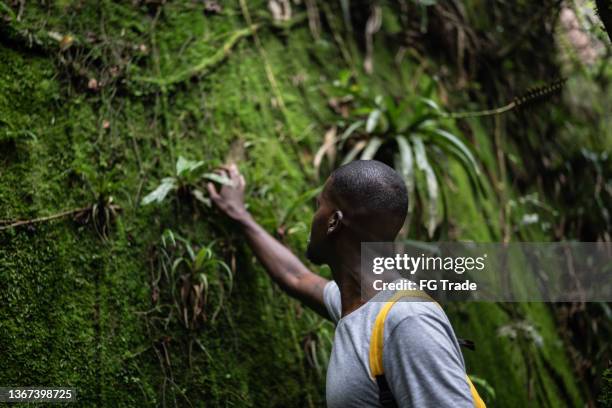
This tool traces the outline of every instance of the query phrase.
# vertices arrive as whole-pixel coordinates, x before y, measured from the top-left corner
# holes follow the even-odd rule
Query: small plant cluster
[[[325,141],[315,156],[315,166],[318,172],[324,156],[338,162],[331,165],[344,164],[356,159],[367,160],[376,158],[393,166],[404,178],[409,195],[408,223],[417,205],[421,208],[427,233],[431,237],[446,215],[446,186],[450,175],[446,165],[451,159],[460,164],[467,174],[474,192],[477,196],[484,193],[484,177],[474,153],[465,140],[456,133],[454,123],[434,100],[435,82],[431,79],[417,92],[399,98],[388,95],[374,94],[355,82],[349,71],[341,75],[328,92],[330,96],[329,104],[336,114],[335,122]]]
[[[203,180],[211,181],[226,185],[232,185],[232,182],[227,178],[219,174],[207,172],[202,173],[201,169],[204,164],[204,161],[192,161],[179,156],[175,168],[175,175],[163,178],[157,187],[142,199],[141,204],[146,205],[153,203],[160,203],[164,201],[170,193],[174,193],[180,198],[193,198],[207,206],[211,206],[210,199],[206,197],[198,183]]]
[[[114,197],[100,194],[95,203],[91,204],[90,206],[63,211],[53,214],[32,219],[24,220],[0,220],[0,231],[8,230],[20,227],[26,227],[33,229],[36,224],[55,220],[71,216],[81,224],[92,224],[97,235],[102,241],[107,241],[110,233],[111,227],[122,208],[112,202]]]
[[[186,329],[194,331],[198,329],[206,322],[214,322],[224,304],[224,300],[232,290],[233,282],[233,274],[231,268],[220,258],[215,253],[213,249],[215,241],[198,248],[194,247],[187,239],[182,237],[171,230],[167,229],[163,233],[159,250],[159,273],[153,281],[153,303],[165,300],[170,301],[173,309],[168,318],[175,317]],[[168,289],[168,294],[159,293],[164,287]],[[166,284],[159,288],[163,278]]]
[[[212,328],[220,313],[224,310],[225,300],[232,291],[234,270],[215,252],[216,241],[197,247],[186,238],[167,228],[162,234],[159,245],[151,249],[151,296],[152,308],[148,311],[142,312],[150,337],[154,339],[151,345],[159,361],[164,378],[164,390],[167,383],[178,387],[181,395],[186,396],[175,383],[172,372],[172,362],[169,347],[171,343],[182,347],[188,360],[189,367],[193,367],[194,346],[198,347],[208,358],[212,358],[198,336],[204,327]],[[182,328],[184,335],[176,336],[177,330]],[[226,315],[230,324],[232,316]],[[165,390],[162,394],[165,402]]]
[[[213,325],[224,306],[225,300],[231,292],[233,285],[233,270],[215,251],[216,240],[201,246],[194,245],[190,240],[170,229],[165,229],[162,235],[160,244],[154,249],[151,281],[151,298],[154,308],[146,314],[148,325],[164,340],[160,343],[163,349],[170,339],[167,335],[173,325],[182,326],[187,332],[186,338],[188,351],[189,365],[192,366],[193,345],[198,345],[203,352],[208,353],[198,338],[199,331],[206,325]],[[193,161],[179,156],[172,176],[164,177],[157,186],[140,201],[142,205],[158,204],[170,200],[191,203],[195,201],[210,207],[211,203],[209,198],[205,196],[202,183],[210,181],[231,186],[231,180],[221,174],[202,172],[204,161]]]

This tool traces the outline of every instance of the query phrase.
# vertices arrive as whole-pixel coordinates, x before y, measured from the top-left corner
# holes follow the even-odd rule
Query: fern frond
[[[523,107],[534,102],[541,101],[551,96],[561,90],[568,78],[561,78],[547,85],[530,89],[524,94],[520,96],[513,99],[514,107],[517,108]]]
[[[517,108],[522,108],[537,101],[541,101],[551,96],[561,90],[568,78],[560,78],[547,85],[530,89],[524,94],[515,98],[509,103],[501,107],[481,111],[465,112],[456,112],[444,113],[446,117],[457,119],[458,118],[479,117],[497,115],[504,113]]]

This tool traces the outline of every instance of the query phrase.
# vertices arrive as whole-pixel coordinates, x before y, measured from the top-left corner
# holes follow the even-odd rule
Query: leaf
[[[191,172],[205,164],[203,161],[193,161],[185,159],[183,156],[179,156],[176,165],[176,172],[177,176],[181,176],[188,172]]]
[[[209,198],[205,197],[203,192],[201,190],[197,189],[193,189],[192,192],[193,197],[208,207],[211,207],[211,201]]]
[[[422,113],[416,115],[410,120],[406,126],[406,129],[409,129],[413,131],[420,129],[432,123],[431,119],[435,118],[437,115],[429,111]]]
[[[177,184],[175,178],[171,177],[168,177],[163,179],[158,187],[153,191],[144,197],[141,202],[142,205],[147,205],[153,202],[159,203],[163,201],[167,195],[171,190],[176,189]]]
[[[386,95],[379,101],[381,102],[376,104],[383,110],[384,111],[390,112],[389,111],[397,109],[397,106],[394,98],[390,95]]]
[[[207,293],[208,291],[209,284],[207,276],[203,273],[199,273],[197,276],[198,281],[203,284],[203,285],[202,289],[204,293]]]
[[[365,106],[361,107],[357,107],[355,108],[350,112],[354,115],[352,116],[360,116],[369,115],[372,111],[373,110],[369,107]],[[365,103],[369,103],[370,101],[368,100],[364,100]]]
[[[346,155],[341,164],[343,165],[348,163],[352,161],[357,155],[360,151],[364,149],[367,144],[367,140],[361,140],[354,145],[350,152]]]
[[[483,184],[484,177],[476,160],[472,152],[460,138],[444,129],[427,129],[426,133],[431,136],[433,141],[458,161],[465,170],[472,188],[476,194],[486,195],[486,190]]]
[[[350,125],[342,134],[339,141],[343,141],[350,137],[356,130],[364,124],[364,121],[360,120],[358,120]]]
[[[399,172],[403,179],[406,186],[408,198],[408,205],[406,217],[400,233],[402,237],[407,236],[412,222],[412,213],[413,215],[416,200],[415,189],[414,158],[413,157],[412,150],[405,137],[400,135],[396,137],[398,139],[399,153],[394,154],[394,167]]]
[[[394,131],[400,133],[404,132],[408,127],[410,120],[410,116],[407,114],[409,106],[414,103],[411,99],[406,99],[398,105],[388,109],[388,114],[391,126]]]
[[[206,260],[210,259],[212,257],[212,253],[210,249],[210,247],[206,246],[199,250],[194,260],[194,268],[195,270],[199,270],[202,266]]]
[[[192,245],[185,239],[182,241],[184,242],[184,246],[192,262],[195,260],[195,256]]]
[[[439,215],[438,210],[438,202],[440,193],[437,178],[428,160],[424,145],[422,139],[418,136],[414,136],[414,151],[416,159],[417,167],[425,174],[428,197],[427,214],[427,221],[426,225],[429,237],[432,237],[438,224]]]
[[[366,124],[366,132],[368,133],[372,133],[375,129],[381,117],[382,113],[383,112],[379,109],[375,109],[370,112]]]
[[[411,215],[414,208],[415,199],[414,195],[415,187],[414,160],[412,149],[404,135],[398,135],[396,138],[399,150],[399,169],[407,188],[409,201],[408,202],[408,216]]]
[[[438,137],[457,148],[471,165],[473,169],[476,174],[480,175],[480,170],[477,162],[474,156],[471,151],[461,139],[457,136],[443,129],[436,128],[434,129],[428,130],[428,133]]]
[[[347,69],[340,71],[338,79],[339,86],[346,87],[348,86],[352,77],[352,71],[351,71]]]
[[[442,111],[442,110],[438,104],[433,100],[428,98],[424,98],[424,97],[420,100],[435,111],[441,113]]]
[[[313,162],[314,167],[317,178],[319,177],[319,172],[322,161],[324,156],[328,156],[327,157],[330,163],[334,163],[336,154],[336,140],[337,128],[334,126],[327,130],[325,134],[323,143],[315,155]]]
[[[172,265],[171,269],[172,273],[174,273],[180,265],[182,263],[188,264],[187,263],[187,261],[182,257],[175,259]]]
[[[226,263],[222,261],[218,261],[219,266],[226,272],[228,278],[229,290],[231,291],[233,287],[233,275],[231,269]]]
[[[484,379],[480,377],[478,377],[474,375],[469,375],[469,377],[473,384],[474,384],[480,387],[484,390],[486,394],[488,394],[493,400],[496,399],[496,394],[494,388]]]
[[[377,106],[382,108],[383,107],[384,97],[381,95],[377,95],[374,100],[374,101]]]
[[[192,286],[194,294],[192,302],[192,322],[195,322],[202,312],[202,300],[200,299],[202,292],[203,288],[203,284],[196,284]]]
[[[313,189],[308,190],[297,197],[289,206],[287,211],[282,218],[279,226],[283,226],[296,210],[298,208],[302,205],[308,201],[312,199],[320,193],[323,187],[324,186],[320,186]]]
[[[362,160],[372,160],[376,153],[380,147],[382,145],[383,141],[381,138],[377,137],[372,137],[369,141],[365,149],[364,149],[360,158]]]
[[[176,241],[174,237],[174,233],[169,229],[165,229],[162,235],[162,243],[164,247],[167,247],[167,240],[171,242],[172,246],[176,246]]]
[[[202,173],[202,178],[221,184],[230,186],[234,186],[233,183],[228,177],[214,173],[204,173],[203,175]]]

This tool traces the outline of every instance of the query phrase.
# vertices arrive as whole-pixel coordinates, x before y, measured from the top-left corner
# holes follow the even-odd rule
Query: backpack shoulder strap
[[[371,335],[370,342],[369,356],[370,374],[379,386],[379,399],[384,407],[393,407],[397,406],[392,395],[384,374],[383,359],[384,325],[388,314],[395,303],[403,297],[412,297],[421,298],[430,301],[434,300],[423,291],[399,291],[392,296],[383,306],[377,315]],[[474,408],[487,408],[468,375],[466,373],[466,379],[469,386],[474,402]],[[439,307],[440,305],[436,302]]]

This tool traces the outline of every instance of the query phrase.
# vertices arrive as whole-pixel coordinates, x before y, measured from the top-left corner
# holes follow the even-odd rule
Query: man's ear
[[[333,233],[339,229],[342,223],[343,215],[341,211],[339,210],[335,210],[329,218],[328,221],[327,233],[328,235]]]

